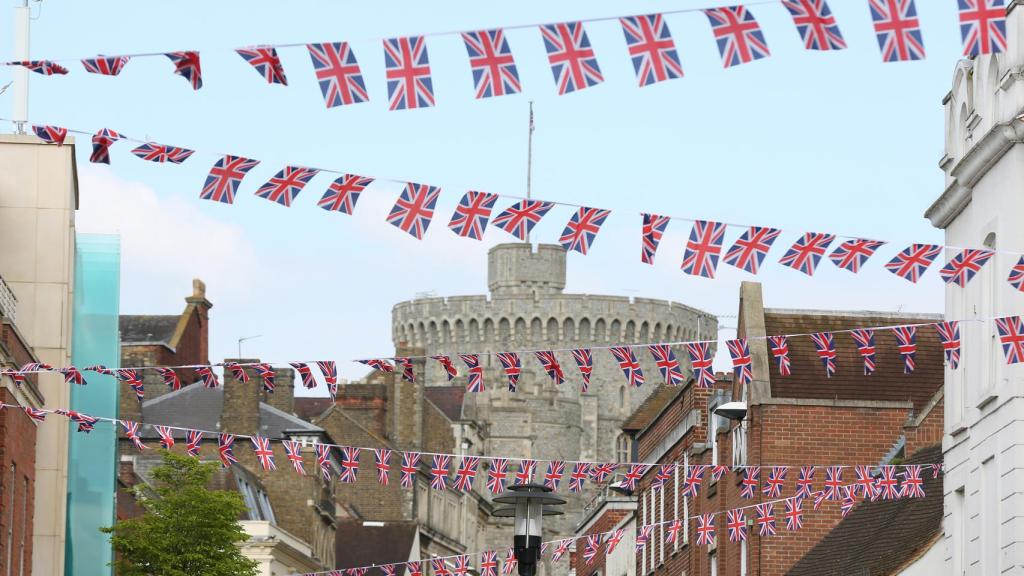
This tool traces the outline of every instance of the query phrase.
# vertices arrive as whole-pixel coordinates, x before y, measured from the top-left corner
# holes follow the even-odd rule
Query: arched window
[[[631,461],[631,453],[632,441],[626,434],[622,433],[617,437],[615,451],[617,462],[623,463]]]

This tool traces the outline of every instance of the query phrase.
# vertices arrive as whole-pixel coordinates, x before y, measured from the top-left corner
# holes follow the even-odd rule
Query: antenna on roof
[[[238,359],[242,359],[242,354],[241,347],[242,343],[248,340],[258,338],[263,336],[261,335],[252,335],[250,336],[241,337],[237,339],[238,347]]]

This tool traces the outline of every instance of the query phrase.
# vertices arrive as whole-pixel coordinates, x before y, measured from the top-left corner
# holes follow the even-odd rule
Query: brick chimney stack
[[[263,402],[288,414],[294,414],[294,405],[295,371],[289,367],[275,368],[275,388],[273,393],[261,392],[261,398]]]
[[[220,421],[220,429],[226,431],[238,434],[258,434],[260,422],[259,407],[261,396],[261,384],[259,379],[251,368],[245,368],[250,378],[248,383],[241,382],[234,377],[229,370],[225,370],[223,383],[224,399]],[[252,363],[260,361],[257,359],[225,359],[225,362]]]
[[[199,334],[199,349],[200,359],[198,363],[203,364],[209,364],[209,311],[213,305],[206,297],[206,287],[204,282],[197,278],[193,278],[193,292],[191,296],[185,298],[187,304],[196,306],[201,327]]]

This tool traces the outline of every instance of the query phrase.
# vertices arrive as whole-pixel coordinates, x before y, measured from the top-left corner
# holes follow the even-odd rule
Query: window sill
[[[998,399],[998,395],[995,393],[994,389],[989,389],[982,392],[978,401],[975,406],[979,409],[982,409],[997,399]]]
[[[958,422],[952,426],[950,434],[953,438],[962,434],[968,430],[968,428],[963,422]]]

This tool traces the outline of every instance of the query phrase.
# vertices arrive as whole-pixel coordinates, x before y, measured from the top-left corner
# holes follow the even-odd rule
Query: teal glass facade
[[[116,511],[117,431],[110,423],[101,423],[89,434],[79,433],[72,427],[69,444],[68,491],[65,576],[111,576],[112,551],[108,536],[98,529],[114,524]],[[102,365],[118,366],[120,362],[119,312],[120,292],[120,240],[118,236],[85,234],[77,234],[72,333],[72,363],[77,366]],[[87,414],[114,418],[118,417],[118,386],[113,377],[90,372],[86,374],[88,386],[73,386],[71,393],[71,408]]]

